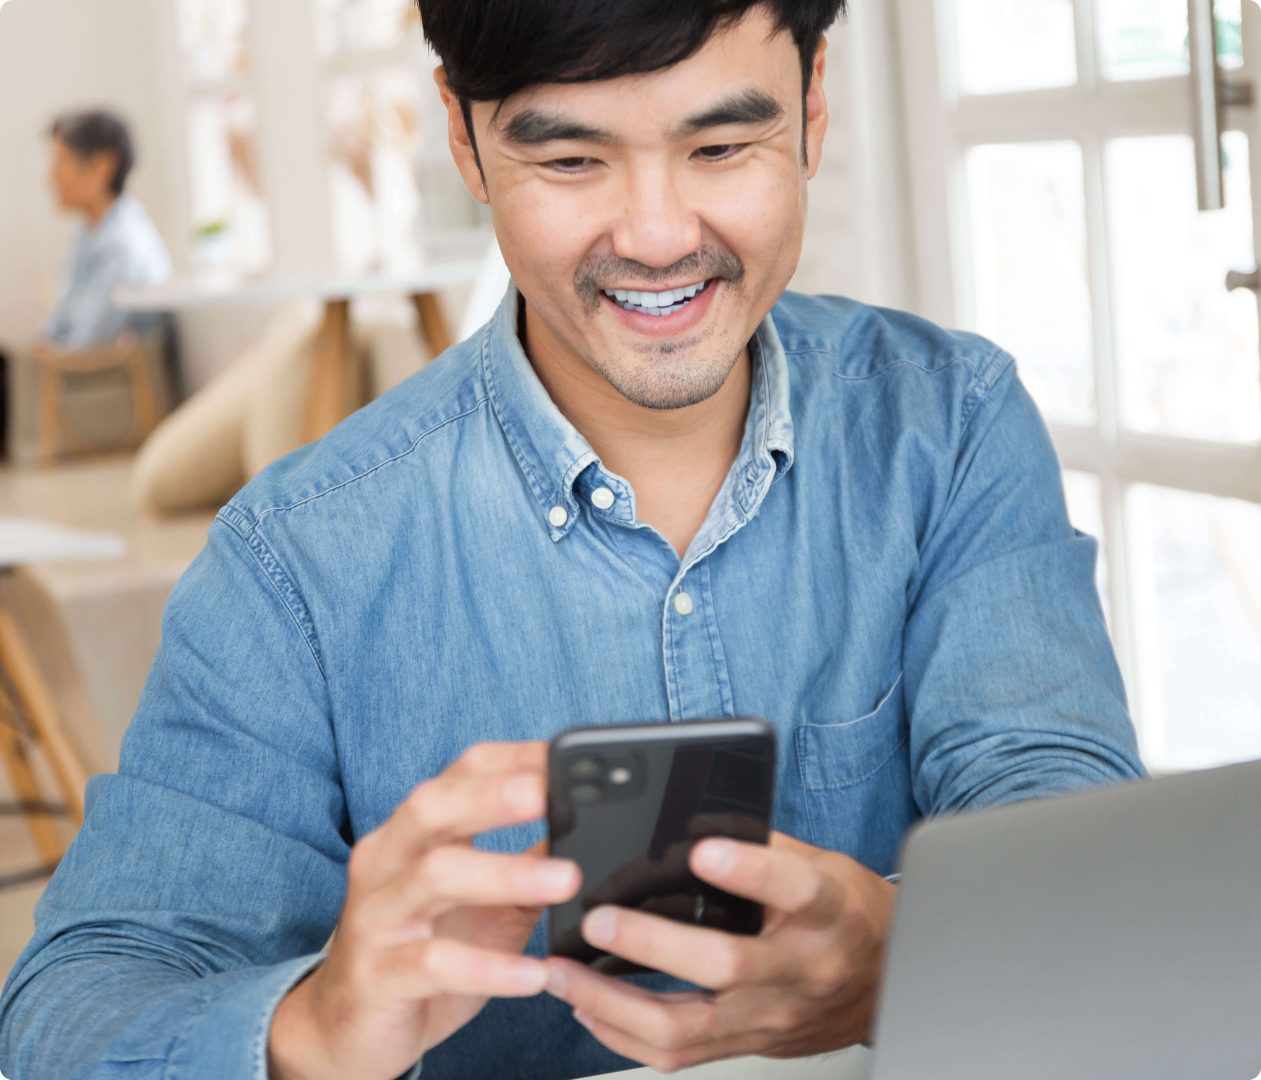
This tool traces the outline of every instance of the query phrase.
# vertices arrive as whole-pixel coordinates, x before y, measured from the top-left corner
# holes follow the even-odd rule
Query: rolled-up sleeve
[[[979,367],[967,402],[949,489],[923,542],[903,644],[915,800],[925,814],[945,813],[1062,792],[1144,776],[1123,685],[1094,582],[1098,543],[1069,524],[1058,460],[1043,421],[1008,356],[1000,351]]]
[[[274,1009],[286,992],[320,961],[343,904],[350,839],[318,643],[303,601],[257,529],[230,507],[219,513],[204,549],[173,590],[164,612],[162,640],[136,713],[123,741],[118,774],[94,776],[87,785],[85,822],[36,907],[36,933],[15,964],[0,997],[0,1070],[12,1079],[192,1077],[209,1080],[267,1077],[266,1041]]]

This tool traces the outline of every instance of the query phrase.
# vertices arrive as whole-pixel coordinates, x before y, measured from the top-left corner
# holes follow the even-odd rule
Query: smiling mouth
[[[683,310],[711,285],[714,279],[709,279],[682,288],[658,292],[611,289],[602,290],[603,294],[624,310],[635,313],[658,317],[663,317],[675,314]]]

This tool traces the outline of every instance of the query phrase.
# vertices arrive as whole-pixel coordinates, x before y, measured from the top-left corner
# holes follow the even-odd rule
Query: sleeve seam
[[[314,637],[314,625],[300,592],[271,548],[261,536],[257,527],[250,528],[248,534],[243,533],[236,522],[230,519],[236,514],[229,514],[230,507],[224,507],[217,516],[244,544],[254,562],[283,606],[301,635],[316,664],[322,678],[327,682],[327,678],[318,644]],[[294,610],[295,603],[300,610]]]

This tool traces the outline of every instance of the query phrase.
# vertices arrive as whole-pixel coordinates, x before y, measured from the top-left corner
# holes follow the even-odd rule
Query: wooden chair
[[[139,445],[157,424],[170,405],[164,375],[164,337],[160,333],[141,337],[129,331],[108,346],[88,350],[66,351],[44,342],[35,347],[35,354],[39,376],[39,429],[41,462],[46,465],[66,454],[129,448]],[[63,399],[64,380],[78,376],[105,374],[117,371],[125,376],[130,391],[131,415],[127,433],[106,448],[82,440],[66,421]]]
[[[53,523],[26,519],[0,518],[0,760],[6,768],[17,800],[0,804],[0,814],[23,815],[42,862],[37,868],[0,874],[0,889],[51,875],[68,847],[54,819],[65,818],[76,833],[84,821],[85,789],[91,770],[63,724],[52,693],[36,661],[33,651],[15,616],[15,576],[23,566],[44,560],[94,561],[120,557],[124,548],[122,538],[61,528]],[[58,801],[44,794],[32,760],[36,751],[44,758],[57,790]]]
[[[49,690],[34,662],[30,649],[9,612],[0,607],[0,671],[3,675],[3,695],[0,707],[0,759],[4,759],[17,799],[14,803],[0,804],[0,813],[23,815],[43,864],[33,869],[0,875],[0,889],[50,875],[64,854],[67,846],[52,818],[67,817],[75,830],[84,823],[84,790],[90,774],[63,729]],[[32,751],[42,752],[55,778],[61,799],[60,803],[43,795],[32,761]]]

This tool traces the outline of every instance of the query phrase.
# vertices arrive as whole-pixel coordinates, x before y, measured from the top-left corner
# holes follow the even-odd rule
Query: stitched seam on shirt
[[[969,363],[974,375],[974,384],[964,399],[961,411],[962,426],[960,434],[960,442],[970,423],[972,417],[987,398],[995,383],[1011,365],[1013,361],[1001,348],[996,348],[986,359],[981,371]]]
[[[483,339],[482,366],[487,388],[487,394],[500,429],[503,433],[536,498],[539,492],[550,492],[550,486],[539,482],[528,455],[524,451],[511,425],[505,418],[505,410],[500,407],[493,367],[487,360],[488,339]]]
[[[482,396],[468,409],[436,424],[419,435],[408,448],[400,453],[381,461],[364,471],[319,492],[291,504],[271,506],[260,512],[252,521],[251,528],[256,528],[265,516],[274,513],[299,508],[335,492],[368,476],[383,468],[412,454],[423,440],[448,425],[462,419],[479,411],[486,401],[486,397]]]
[[[187,1045],[192,1027],[200,1018],[214,993],[214,988],[203,989],[197,994],[190,1014],[180,1029],[172,1045],[162,1071],[162,1080],[179,1080],[181,1073],[177,1070],[179,1054]]]
[[[248,536],[241,534],[236,525],[221,512],[218,516],[229,529],[242,540],[254,561],[299,631],[318,668],[322,679],[327,685],[327,679],[317,641],[314,640],[314,625],[300,593],[269,546],[255,527],[251,529]],[[302,616],[296,613],[290,601],[291,596],[301,608]]]
[[[724,651],[717,630],[717,620],[713,608],[712,575],[709,563],[704,564],[705,582],[704,588],[706,601],[705,622],[706,633],[709,643],[715,678],[720,694],[724,711],[734,712],[734,708]]]
[[[873,371],[860,375],[843,373],[835,370],[831,372],[833,377],[846,382],[854,382],[863,381],[880,376],[893,368],[901,366],[910,366],[927,374],[937,374],[948,370],[956,364],[961,363],[965,364],[975,377],[977,370],[976,365],[967,354],[954,354],[945,362],[935,367],[926,366],[913,360],[901,358],[891,360],[883,366]],[[785,354],[792,357],[814,354],[824,355],[837,360],[837,353],[827,349],[802,349]]]

